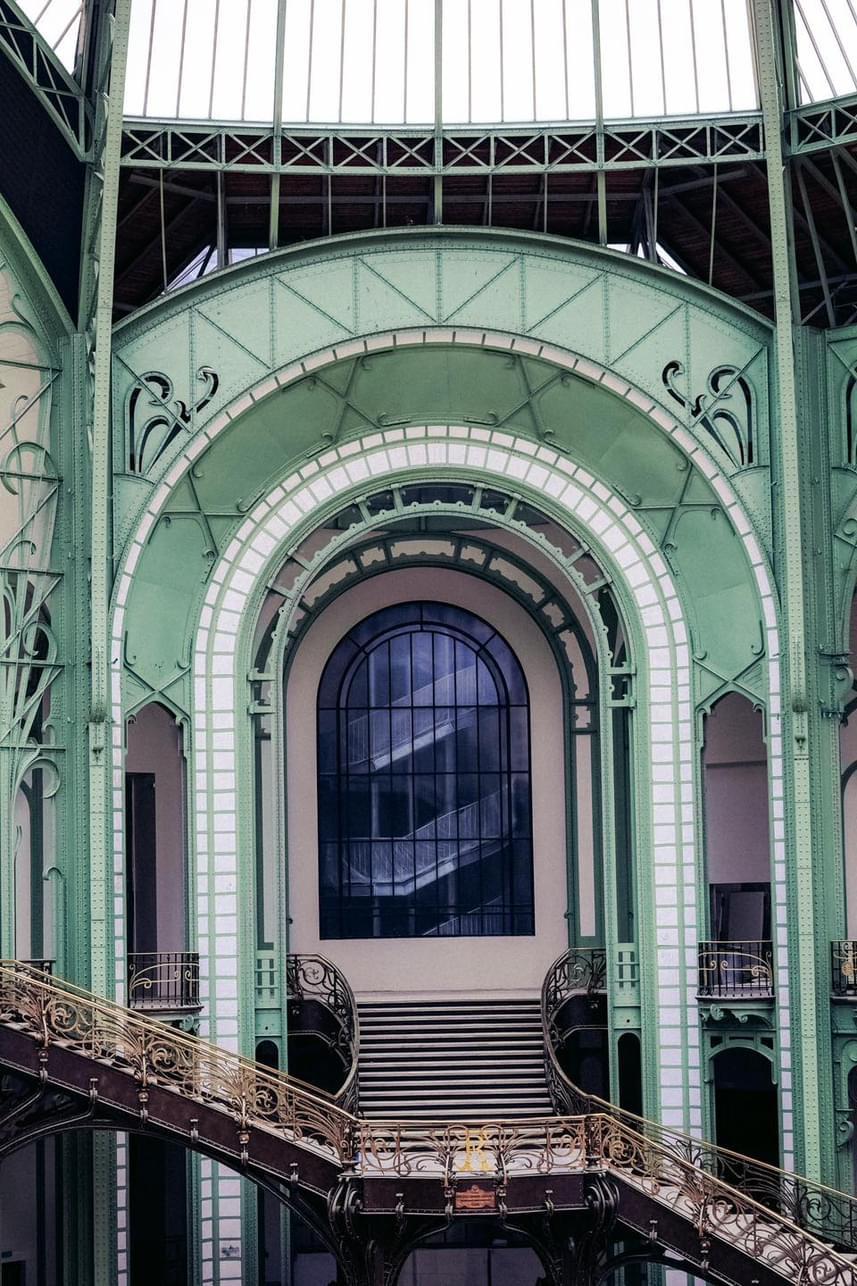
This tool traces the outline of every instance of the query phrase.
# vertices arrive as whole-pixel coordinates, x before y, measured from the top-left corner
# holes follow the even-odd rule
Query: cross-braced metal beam
[[[91,142],[90,114],[82,89],[62,65],[53,51],[13,0],[0,0],[0,49],[21,75],[79,159],[87,159]]]

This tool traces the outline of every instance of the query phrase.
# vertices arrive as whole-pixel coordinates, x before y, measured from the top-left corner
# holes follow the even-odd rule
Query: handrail
[[[563,958],[582,954],[580,949],[573,949],[557,958],[547,972],[541,995],[542,1023],[547,1081],[554,1107],[576,1115],[603,1115],[625,1127],[676,1161],[693,1167],[743,1193],[749,1193],[761,1205],[804,1229],[842,1246],[857,1250],[857,1198],[808,1179],[639,1116],[582,1090],[568,1076],[559,1062],[555,1037],[559,1010],[572,993],[559,995],[553,980],[561,973]],[[576,994],[585,994],[588,988],[581,985]]]
[[[671,1208],[698,1230],[702,1241],[710,1234],[763,1262],[786,1280],[815,1281],[830,1286],[855,1286],[854,1266],[795,1220],[736,1189],[651,1133],[651,1124],[605,1105],[583,1115],[471,1125],[413,1121],[406,1124],[361,1119],[339,1107],[330,1097],[234,1054],[49,976],[20,962],[0,961],[0,1022],[26,1031],[45,1052],[53,1043],[110,1065],[133,1077],[141,1089],[157,1085],[174,1089],[188,1099],[225,1110],[238,1121],[245,1136],[251,1128],[277,1131],[347,1172],[368,1179],[382,1174],[423,1175],[448,1180],[469,1172],[488,1174],[501,1183],[517,1175],[606,1170]]]
[[[449,1191],[458,1175],[497,1179],[500,1191],[517,1175],[549,1174],[555,1171],[606,1170],[669,1207],[692,1224],[703,1245],[713,1235],[793,1282],[817,1282],[826,1286],[855,1286],[855,1265],[805,1227],[658,1143],[606,1106],[609,1110],[575,1115],[488,1123],[480,1126],[413,1121],[406,1124],[362,1119],[358,1131],[358,1168],[363,1175],[394,1175],[401,1178],[442,1176]]]
[[[550,1033],[552,1046],[562,1046],[564,1034],[559,1030],[556,1020],[564,1004],[575,995],[585,994],[590,1001],[606,990],[606,951],[602,948],[570,948],[555,960],[545,976],[542,988],[542,1013],[548,1012],[550,1016]]]
[[[1,961],[0,966],[0,1021],[24,1025],[45,1050],[54,1042],[75,1049],[89,1057],[117,1062],[144,1087],[150,1084],[167,1085],[195,1101],[223,1108],[256,1125],[286,1132],[342,1165],[352,1162],[355,1118],[324,1092],[140,1013],[96,996],[68,982],[54,978],[19,961]]]
[[[319,954],[289,954],[286,963],[287,1002],[313,1000],[324,1006],[336,1019],[340,1032],[333,1045],[347,1063],[346,1077],[341,1087],[330,1097],[349,1112],[357,1113],[358,1078],[359,1020],[356,1000],[347,979],[334,963]]]

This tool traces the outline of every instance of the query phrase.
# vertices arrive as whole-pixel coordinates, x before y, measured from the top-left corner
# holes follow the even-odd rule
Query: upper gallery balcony
[[[833,997],[840,998],[857,999],[857,940],[839,940],[831,943],[831,989]]]
[[[199,997],[199,958],[197,952],[140,952],[128,954],[128,1004],[130,1008],[158,1013],[182,1014],[197,1012],[201,1007]]]
[[[697,993],[700,998],[712,999],[767,1000],[772,998],[774,993],[772,950],[771,940],[702,941],[698,946],[698,980]]]

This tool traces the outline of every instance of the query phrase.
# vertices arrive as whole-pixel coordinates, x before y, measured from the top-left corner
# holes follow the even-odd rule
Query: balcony
[[[743,940],[739,941],[707,941],[698,943],[698,997],[708,999],[771,1000],[774,994],[771,940]]]
[[[831,975],[832,979],[831,990],[834,997],[850,999],[857,999],[857,940],[841,940],[831,942]]]
[[[199,958],[196,952],[146,952],[128,954],[128,1004],[131,1009],[162,1013],[186,1013],[198,1011],[201,1007],[199,997]]]

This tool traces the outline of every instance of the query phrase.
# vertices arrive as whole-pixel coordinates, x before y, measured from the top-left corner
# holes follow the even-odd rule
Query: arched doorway
[[[742,1046],[719,1051],[712,1059],[714,1094],[716,1141],[719,1146],[774,1166],[778,1166],[780,1155],[778,1091],[773,1079],[771,1060],[757,1051]]]

